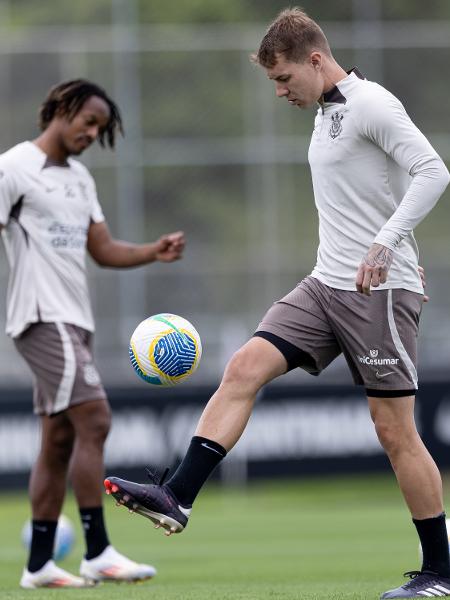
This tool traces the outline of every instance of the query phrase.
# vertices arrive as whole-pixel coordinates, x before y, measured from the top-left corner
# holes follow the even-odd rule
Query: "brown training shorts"
[[[423,300],[422,294],[402,289],[373,290],[370,297],[357,292],[332,288],[310,276],[299,283],[297,287],[283,298],[272,305],[259,324],[255,335],[266,339],[274,344],[286,358],[289,369],[300,367],[317,376],[342,352],[350,368],[355,384],[365,386],[369,396],[395,397],[414,394],[417,387],[417,341],[419,321]]]
[[[106,394],[93,361],[91,350],[92,333],[74,325],[61,323],[47,323],[39,322],[30,326],[19,337],[14,339],[16,347],[31,369],[34,376],[34,394],[33,401],[35,413],[41,415],[52,415],[60,412],[71,406],[92,400],[106,399]]]

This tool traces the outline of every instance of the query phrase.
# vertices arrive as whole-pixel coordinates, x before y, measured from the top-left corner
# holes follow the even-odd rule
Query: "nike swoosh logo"
[[[216,449],[214,448],[213,448],[206,443],[201,443],[201,447],[202,446],[218,454],[222,457],[223,457],[222,453]]]
[[[380,374],[378,371],[375,373],[376,377],[376,378],[380,379],[385,377],[391,374],[393,374],[396,372],[389,372]]]
[[[180,505],[178,505],[178,509],[188,518],[189,518],[191,513],[192,509],[185,508]]]

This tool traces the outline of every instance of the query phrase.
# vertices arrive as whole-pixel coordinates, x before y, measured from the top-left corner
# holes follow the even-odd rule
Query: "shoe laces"
[[[148,476],[152,483],[160,487],[163,485],[168,473],[169,473],[169,467],[167,467],[158,481],[158,476],[148,468],[146,467],[147,476]]]
[[[417,580],[422,576],[424,576],[432,579],[438,577],[437,573],[430,571],[420,571],[414,570],[403,573],[404,577],[408,577],[412,580],[402,586],[404,589],[413,589],[417,587],[421,587],[424,584],[423,579]]]
[[[421,571],[413,570],[414,571],[409,571],[404,573],[403,576],[405,577],[409,577],[410,579],[414,579],[422,574],[422,572]]]

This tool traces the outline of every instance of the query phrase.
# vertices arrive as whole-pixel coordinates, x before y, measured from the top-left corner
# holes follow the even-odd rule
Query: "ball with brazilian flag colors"
[[[195,372],[199,364],[202,352],[202,347],[200,337],[194,326],[185,318],[169,313],[162,313],[148,317],[137,326],[131,337],[129,347],[129,355],[131,363],[136,373],[146,382],[158,386],[172,386],[182,382]]]

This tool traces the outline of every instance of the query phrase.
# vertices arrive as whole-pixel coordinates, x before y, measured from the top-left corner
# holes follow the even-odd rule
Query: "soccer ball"
[[[138,375],[147,382],[159,386],[169,386],[177,384],[189,377],[197,369],[202,353],[202,348],[199,334],[190,322],[178,315],[163,313],[151,316],[140,323],[136,328],[131,337],[129,347],[129,354],[132,366]]]
[[[53,559],[57,561],[63,559],[70,553],[74,546],[75,538],[74,528],[69,518],[64,515],[60,515],[58,522],[55,538],[53,555]],[[24,525],[22,529],[21,537],[23,545],[29,550],[31,542],[32,528],[31,522],[29,519]]]
[[[450,552],[450,519],[446,519],[446,523],[447,535],[449,543],[449,554]],[[419,546],[418,550],[419,554],[419,559],[422,560],[423,558],[423,554],[421,545],[419,542]]]

